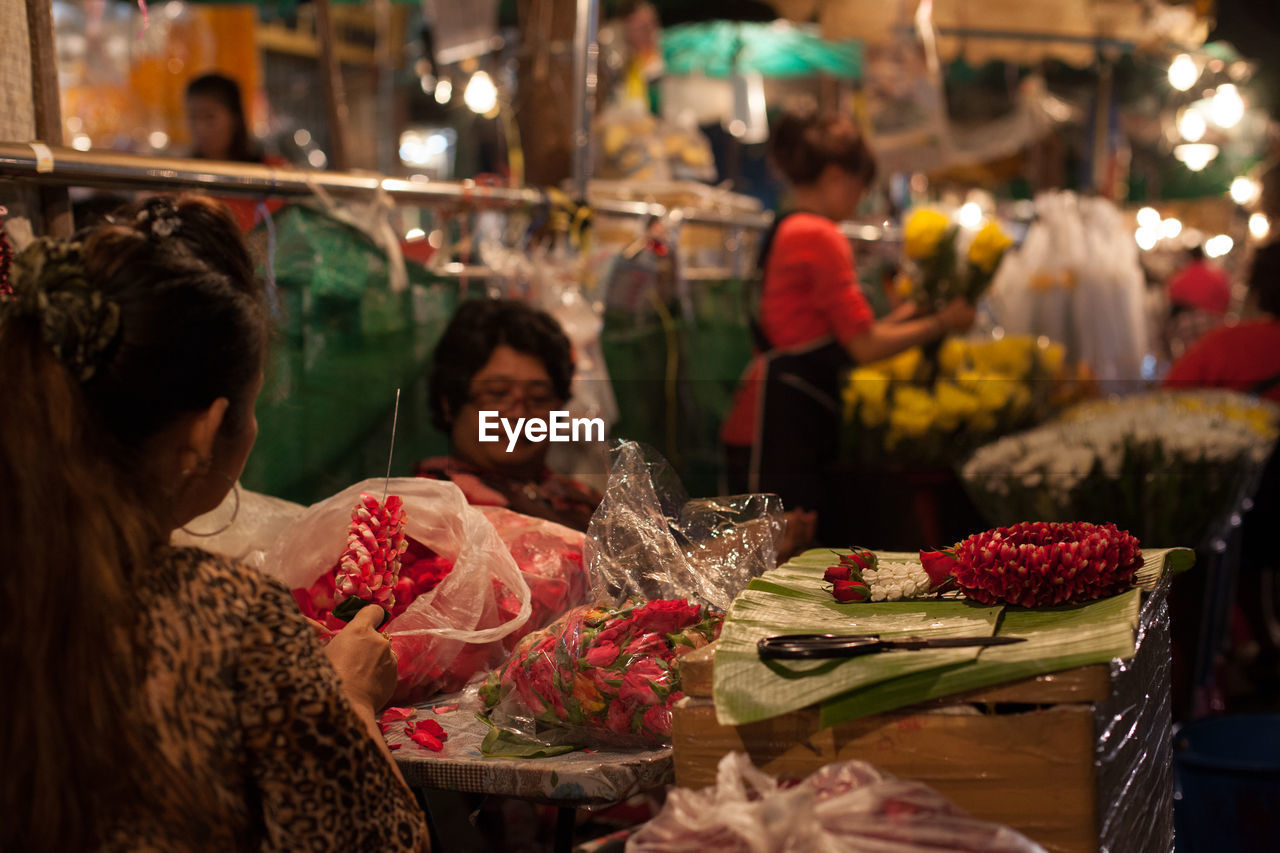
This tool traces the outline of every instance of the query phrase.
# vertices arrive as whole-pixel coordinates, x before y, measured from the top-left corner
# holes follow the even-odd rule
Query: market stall
[[[926,782],[975,816],[1010,826],[1052,851],[1167,850],[1172,837],[1167,590],[1173,574],[1190,566],[1190,551],[1143,550],[1145,561],[1136,578],[1142,588],[1094,603],[1041,610],[1006,606],[992,611],[959,600],[840,604],[826,591],[822,573],[833,553],[813,551],[751,582],[735,602],[717,645],[684,660],[682,674],[689,697],[675,708],[673,728],[677,785],[697,788],[712,782],[720,756],[741,749],[764,771],[796,780],[829,763],[856,757],[903,778]],[[1025,642],[991,648],[891,652],[844,661],[765,661],[755,647],[763,636],[806,633],[877,633],[881,638],[975,636],[1018,637]],[[920,561],[916,554],[878,554],[879,563]]]

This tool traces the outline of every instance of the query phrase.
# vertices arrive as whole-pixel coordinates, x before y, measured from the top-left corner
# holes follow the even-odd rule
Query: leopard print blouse
[[[149,718],[158,751],[188,785],[198,805],[129,817],[111,832],[103,850],[426,851],[429,845],[425,817],[343,695],[336,674],[285,587],[252,569],[192,548],[169,548],[136,579],[140,610],[138,647],[145,650],[145,684]]]

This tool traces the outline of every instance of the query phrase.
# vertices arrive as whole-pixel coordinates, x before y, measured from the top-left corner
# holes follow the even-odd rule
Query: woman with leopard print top
[[[7,604],[0,649],[8,668],[0,729],[0,754],[5,755],[0,849],[32,851],[131,850],[428,850],[426,823],[377,730],[375,713],[391,696],[396,671],[387,640],[375,631],[381,611],[367,607],[323,649],[286,588],[245,566],[166,544],[172,531],[219,504],[240,473],[257,433],[252,405],[260,389],[268,331],[264,300],[238,229],[224,209],[207,199],[160,197],[117,214],[75,242],[38,241],[14,259],[11,294],[0,298],[0,540],[5,543],[0,592]]]

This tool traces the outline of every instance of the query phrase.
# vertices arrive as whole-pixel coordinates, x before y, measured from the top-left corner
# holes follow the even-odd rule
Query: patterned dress
[[[285,587],[252,569],[192,548],[167,548],[153,564],[134,578],[140,606],[138,645],[145,657],[145,691],[154,744],[189,787],[199,806],[130,816],[110,833],[103,850],[426,851],[429,844],[424,816],[341,691],[339,679]]]

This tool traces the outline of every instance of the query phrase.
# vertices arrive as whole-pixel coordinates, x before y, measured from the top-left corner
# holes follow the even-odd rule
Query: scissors
[[[909,637],[898,639],[881,639],[879,635],[796,634],[767,637],[757,641],[758,655],[763,659],[801,659],[844,658],[895,650],[915,650],[996,646],[1022,642],[1026,638],[1002,636],[968,637],[943,637],[933,638]]]

